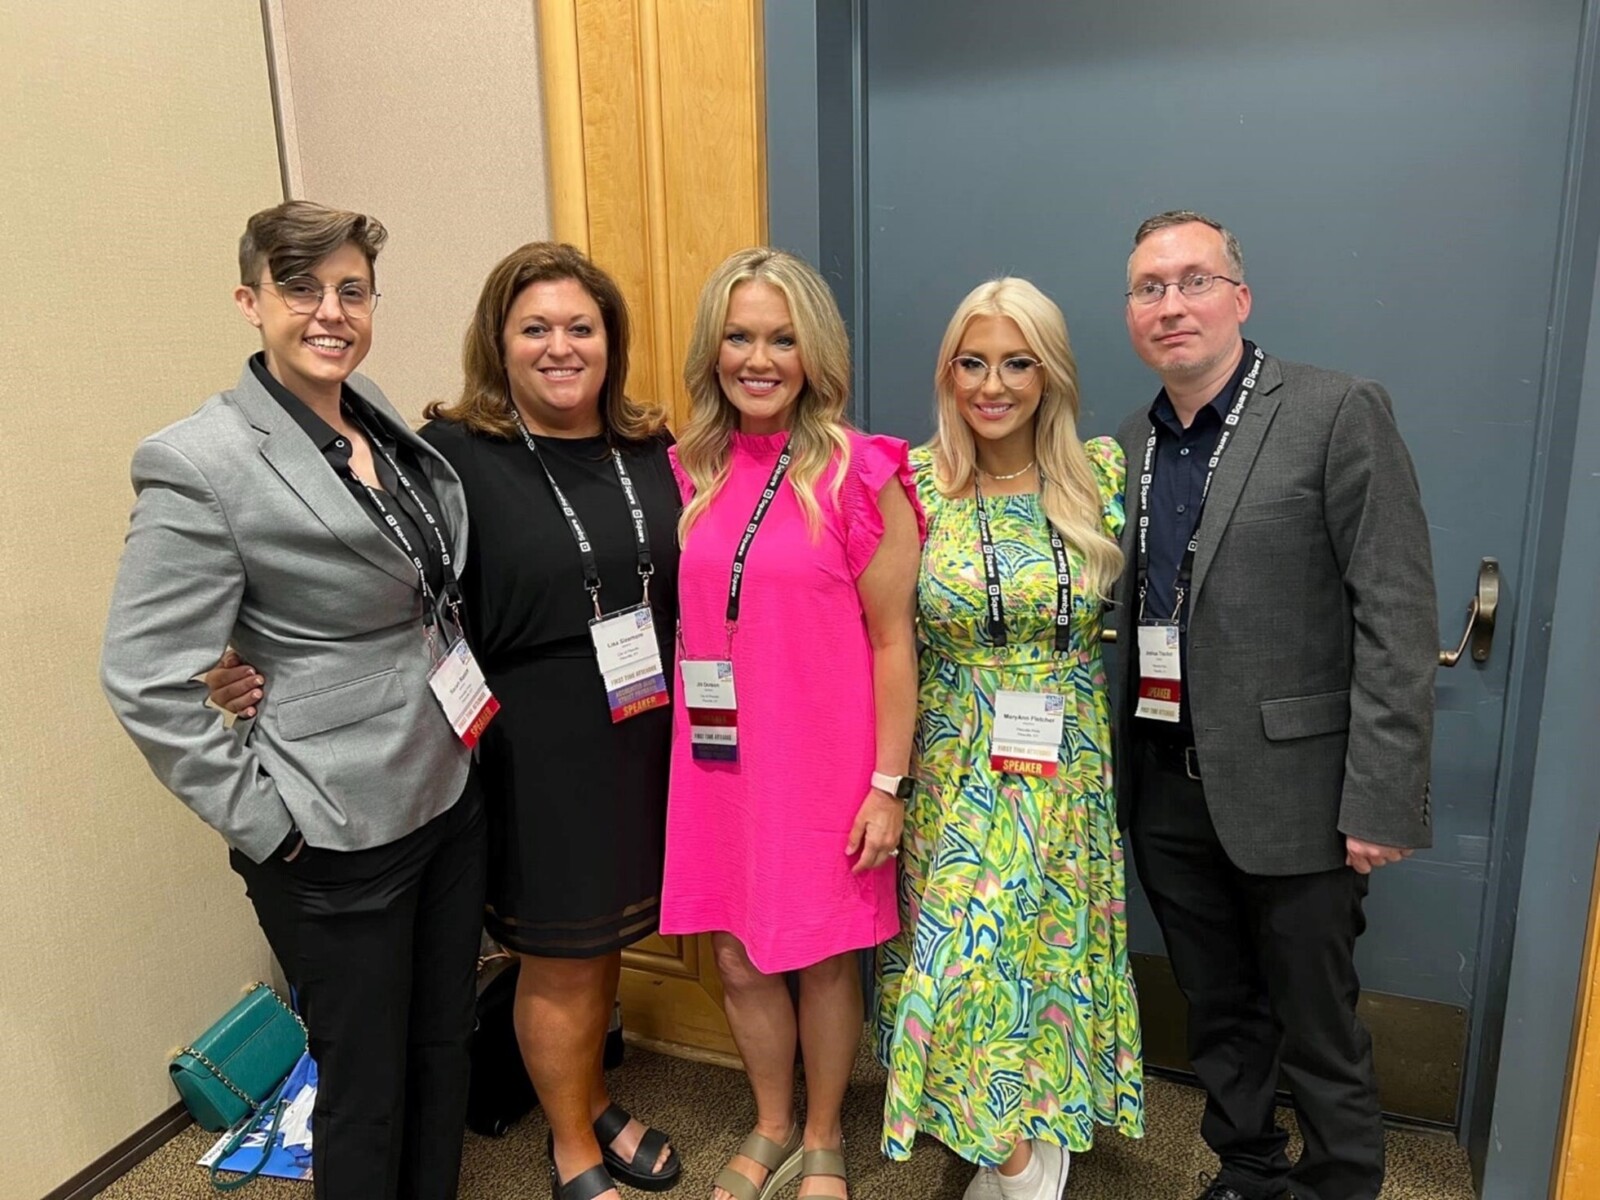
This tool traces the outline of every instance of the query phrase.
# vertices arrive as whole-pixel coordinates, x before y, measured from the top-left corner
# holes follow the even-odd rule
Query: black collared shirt
[[[1222,389],[1198,411],[1187,429],[1182,425],[1165,388],[1157,396],[1148,414],[1157,435],[1154,469],[1149,491],[1148,564],[1147,588],[1142,615],[1145,619],[1170,620],[1174,611],[1178,573],[1188,544],[1200,520],[1208,464],[1224,424],[1224,419],[1254,356],[1255,346],[1246,340],[1239,365]],[[1191,609],[1187,600],[1178,612],[1181,668],[1185,682],[1178,726],[1153,721],[1148,724],[1170,730],[1188,740],[1193,728],[1188,698],[1188,620]]]
[[[443,594],[447,579],[453,582],[453,573],[447,574],[439,541],[380,448],[386,450],[398,463],[447,540],[450,536],[443,513],[413,448],[397,439],[366,402],[347,385],[342,388],[341,405],[351,420],[359,420],[375,441],[371,457],[383,491],[382,502],[401,527],[406,539],[423,556],[429,586],[437,597]],[[380,513],[366,487],[350,468],[352,449],[348,441],[270,373],[263,353],[257,353],[248,361],[258,380],[315,444],[330,467],[385,536],[404,552],[400,537]]]

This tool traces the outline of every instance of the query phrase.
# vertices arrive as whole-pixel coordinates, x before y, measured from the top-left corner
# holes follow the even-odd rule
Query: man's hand
[[[1369,874],[1376,868],[1411,857],[1413,850],[1367,842],[1351,836],[1346,836],[1346,865],[1362,874]]]

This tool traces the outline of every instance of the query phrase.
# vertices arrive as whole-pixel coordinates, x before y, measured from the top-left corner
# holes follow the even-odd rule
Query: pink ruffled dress
[[[687,709],[676,703],[660,928],[663,934],[731,933],[741,941],[755,966],[767,974],[802,968],[842,952],[874,946],[898,932],[894,863],[855,876],[845,845],[875,767],[876,740],[872,653],[856,582],[884,536],[878,494],[891,480],[904,489],[925,529],[903,440],[850,432],[851,455],[836,503],[828,472],[816,488],[823,521],[814,539],[789,481],[780,488],[748,554],[732,656],[738,708],[739,760],[734,764],[693,759]],[[728,651],[725,619],[732,557],[788,435],[734,435],[729,481],[690,532],[679,565],[681,653],[695,659],[722,659]],[[673,451],[672,463],[685,503],[693,493]],[[680,670],[674,695],[683,695]]]

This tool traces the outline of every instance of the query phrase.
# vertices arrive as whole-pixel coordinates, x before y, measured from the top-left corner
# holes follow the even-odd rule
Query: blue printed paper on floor
[[[317,1087],[316,1066],[308,1051],[297,1062],[285,1085],[282,1099],[284,1110],[274,1142],[260,1175],[293,1180],[312,1179],[311,1156],[311,1118]],[[260,1159],[273,1118],[271,1109],[262,1112],[254,1121],[254,1127],[235,1150],[217,1163],[219,1170],[243,1173],[251,1170]],[[199,1161],[198,1165],[210,1167],[238,1130],[238,1126],[222,1135]]]

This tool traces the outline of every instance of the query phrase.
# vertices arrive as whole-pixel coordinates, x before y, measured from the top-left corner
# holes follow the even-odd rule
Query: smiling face
[[[504,364],[513,401],[532,431],[581,436],[601,433],[602,426],[598,402],[606,380],[608,343],[605,326],[595,299],[579,281],[570,278],[529,284],[512,300],[502,332]]]
[[[1145,306],[1128,299],[1125,309],[1128,332],[1135,352],[1168,384],[1197,386],[1219,375],[1226,375],[1242,352],[1241,328],[1251,309],[1249,286],[1217,280],[1210,290],[1198,296],[1184,297],[1177,286],[1166,287],[1162,300]],[[1140,242],[1129,259],[1129,287],[1146,281],[1173,283],[1193,274],[1238,277],[1238,272],[1230,266],[1221,232],[1198,221],[1157,229]]]
[[[315,313],[303,314],[290,310],[263,260],[255,288],[243,284],[235,290],[235,299],[246,319],[260,330],[268,370],[281,384],[305,402],[331,398],[336,403],[341,385],[365,358],[372,343],[372,314],[354,319],[343,311],[336,292],[339,286],[357,281],[371,287],[373,280],[372,266],[359,246],[348,242],[312,266],[309,275],[325,288]]]
[[[1046,372],[1014,319],[1005,316],[979,315],[969,321],[961,337],[951,370],[957,409],[978,442],[981,456],[985,442],[991,449],[1028,447],[1031,458],[1036,417],[1046,382]],[[977,376],[980,362],[985,369],[980,383],[964,379],[966,375]],[[1025,375],[1025,382],[1009,386],[1004,377]]]
[[[807,383],[788,304],[782,292],[764,281],[752,280],[736,285],[730,293],[716,371],[724,395],[738,412],[740,432],[759,434],[779,432],[790,427],[794,405]]]

